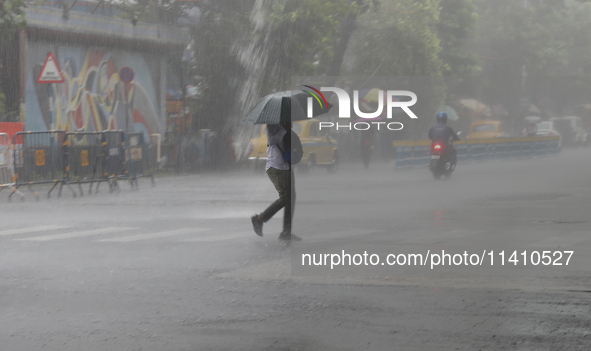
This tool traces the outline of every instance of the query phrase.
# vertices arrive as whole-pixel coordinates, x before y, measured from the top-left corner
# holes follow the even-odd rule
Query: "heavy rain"
[[[591,350],[591,167],[591,1],[575,0],[0,0],[0,350],[159,350]]]

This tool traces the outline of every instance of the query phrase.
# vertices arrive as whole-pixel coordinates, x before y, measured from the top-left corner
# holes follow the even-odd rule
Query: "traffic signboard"
[[[134,78],[134,72],[132,68],[128,67],[124,67],[120,70],[119,74],[120,78],[124,83],[128,83],[132,81]]]
[[[61,83],[65,81],[64,77],[54,56],[52,52],[49,52],[45,61],[43,65],[40,73],[37,79],[37,83]]]

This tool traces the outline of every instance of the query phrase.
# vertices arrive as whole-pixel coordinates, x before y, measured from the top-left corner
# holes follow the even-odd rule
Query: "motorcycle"
[[[429,168],[433,175],[434,179],[439,180],[443,174],[447,178],[451,177],[451,173],[455,170],[457,160],[454,156],[452,159],[453,150],[451,144],[447,144],[439,141],[434,141],[431,145],[431,155],[430,159]]]

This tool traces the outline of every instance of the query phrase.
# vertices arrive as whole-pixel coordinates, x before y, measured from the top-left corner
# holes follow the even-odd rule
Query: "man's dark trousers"
[[[287,170],[279,170],[271,167],[266,172],[279,194],[279,198],[268,207],[264,212],[259,215],[263,222],[266,222],[272,218],[280,209],[284,208],[283,231],[286,232],[291,233],[292,221],[295,204],[295,186],[294,182],[293,171],[289,169]]]

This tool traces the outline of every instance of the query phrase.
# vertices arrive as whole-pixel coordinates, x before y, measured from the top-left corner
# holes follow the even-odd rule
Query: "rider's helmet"
[[[446,123],[447,121],[448,116],[447,115],[445,112],[439,112],[436,117],[438,123]]]

